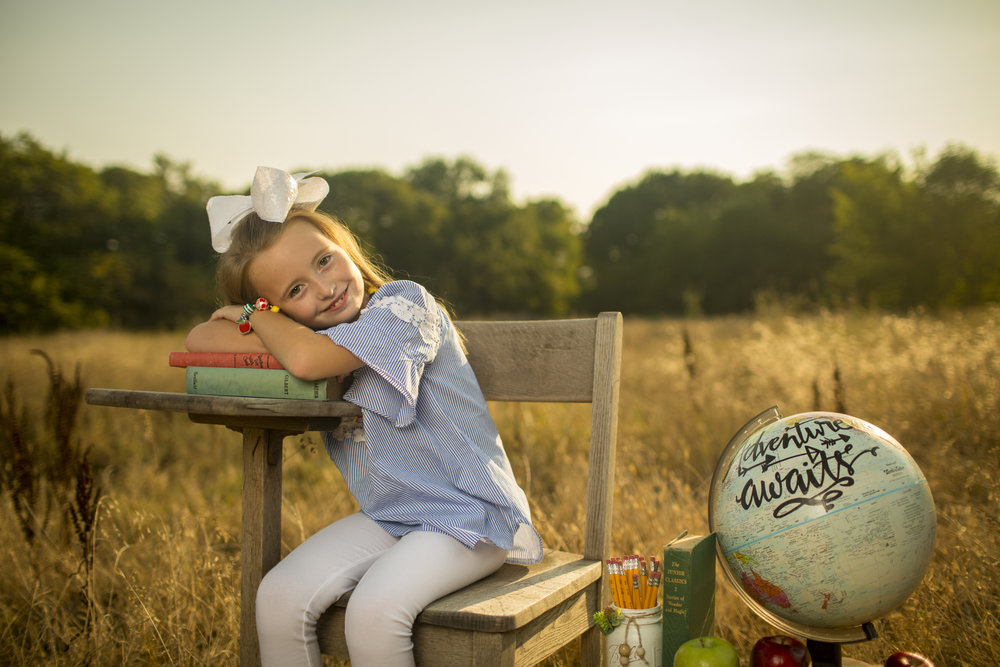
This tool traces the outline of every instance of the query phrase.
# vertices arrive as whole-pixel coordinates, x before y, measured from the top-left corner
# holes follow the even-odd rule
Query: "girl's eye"
[[[322,256],[319,260],[319,267],[323,267],[330,263],[332,259],[331,256],[327,255],[326,256]]]
[[[290,297],[294,297],[301,291],[302,287],[301,285],[296,285],[289,291],[289,295]]]

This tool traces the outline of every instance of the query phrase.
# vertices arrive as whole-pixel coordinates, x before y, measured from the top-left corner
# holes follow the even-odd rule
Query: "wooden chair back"
[[[533,665],[580,637],[582,664],[596,666],[602,663],[602,635],[593,625],[591,615],[609,602],[602,572],[609,548],[612,510],[623,319],[619,313],[602,313],[597,318],[537,321],[457,322],[465,337],[469,360],[488,401],[591,403],[591,415],[584,545],[582,555],[549,550],[541,563],[528,566],[507,564],[493,575],[431,604],[418,617],[413,634],[417,664],[450,665]],[[319,623],[320,646],[325,654],[348,658],[343,636],[344,599],[325,613]]]

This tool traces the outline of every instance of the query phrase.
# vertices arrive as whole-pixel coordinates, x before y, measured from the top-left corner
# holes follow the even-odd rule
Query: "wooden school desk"
[[[361,415],[360,407],[343,401],[326,401],[232,397],[94,388],[87,391],[86,402],[91,405],[177,412],[184,412],[196,423],[223,425],[242,433],[243,471],[241,534],[240,538],[241,556],[240,665],[260,665],[255,619],[255,596],[261,577],[280,560],[282,446],[284,437],[310,430],[332,430],[345,418]]]

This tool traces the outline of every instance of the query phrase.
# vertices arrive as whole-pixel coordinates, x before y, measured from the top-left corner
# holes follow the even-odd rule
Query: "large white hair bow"
[[[329,184],[320,177],[309,177],[310,173],[291,174],[279,169],[261,166],[257,168],[249,196],[237,195],[211,197],[207,203],[213,249],[222,254],[230,247],[232,231],[239,222],[253,211],[263,220],[283,223],[292,207],[314,210],[329,192]]]

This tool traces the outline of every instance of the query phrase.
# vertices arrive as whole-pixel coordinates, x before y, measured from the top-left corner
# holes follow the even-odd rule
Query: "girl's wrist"
[[[250,316],[256,312],[272,311],[276,313],[281,311],[278,306],[271,305],[267,299],[262,297],[257,299],[254,303],[249,303],[242,306],[242,315],[236,322],[241,334],[249,334],[252,330],[252,326],[250,320]]]

